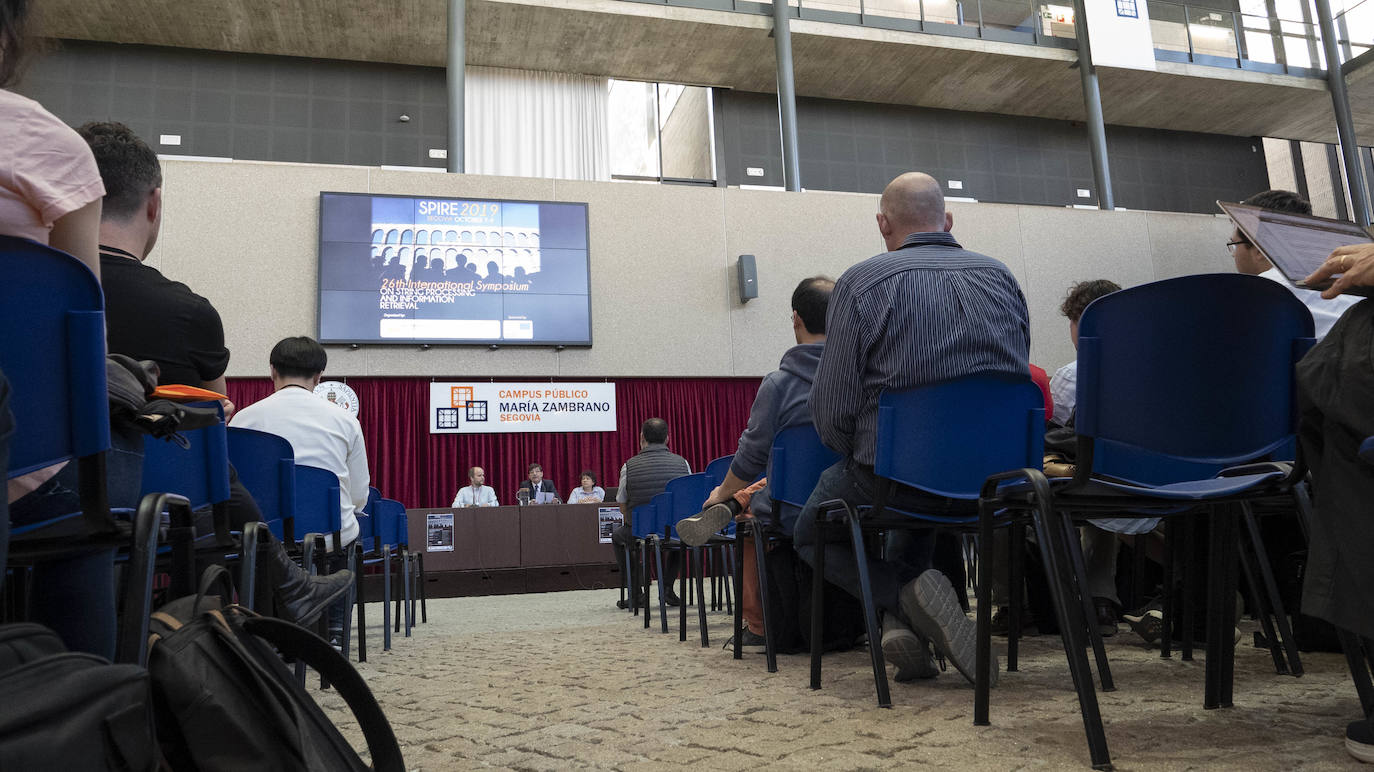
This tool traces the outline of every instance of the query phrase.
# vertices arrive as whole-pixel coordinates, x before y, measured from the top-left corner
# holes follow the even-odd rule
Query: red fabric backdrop
[[[701,471],[711,459],[734,452],[760,380],[752,378],[615,379],[617,400],[617,432],[577,433],[430,434],[428,416],[430,378],[350,378],[345,381],[359,395],[359,418],[364,434],[373,484],[386,496],[413,508],[448,506],[465,480],[468,466],[482,466],[501,503],[514,503],[514,494],[530,462],[542,463],[546,477],[555,483],[560,497],[565,497],[583,469],[594,469],[603,488],[616,485],[620,465],[638,450],[638,427],[647,417],[664,417],[670,428],[670,447],[688,460],[694,470]],[[228,396],[241,408],[269,395],[273,389],[267,378],[229,379]]]

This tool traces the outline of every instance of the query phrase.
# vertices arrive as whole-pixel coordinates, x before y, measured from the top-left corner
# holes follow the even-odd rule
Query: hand
[[[715,504],[724,502],[730,497],[722,492],[722,486],[717,485],[710,493],[707,498],[703,503],[701,509],[704,510]]]
[[[1318,285],[1337,274],[1341,274],[1330,287],[1322,291],[1322,298],[1333,299],[1350,287],[1359,286],[1374,286],[1374,242],[1338,247],[1317,270],[1303,280],[1304,285]]]
[[[226,423],[230,420],[236,410],[236,406],[229,399],[226,398],[218,401],[223,408],[224,418]]]

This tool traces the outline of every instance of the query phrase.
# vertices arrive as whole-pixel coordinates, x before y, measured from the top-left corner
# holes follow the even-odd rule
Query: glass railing
[[[1059,40],[1074,38],[1071,0],[1066,8],[1028,0],[788,0],[798,11],[799,18],[826,21],[849,22],[865,25],[1026,42],[1060,45]]]
[[[1182,61],[1281,72],[1307,73],[1324,69],[1325,63],[1317,25],[1310,22],[1279,19],[1157,0],[1149,0],[1148,5],[1153,39],[1157,60]]]

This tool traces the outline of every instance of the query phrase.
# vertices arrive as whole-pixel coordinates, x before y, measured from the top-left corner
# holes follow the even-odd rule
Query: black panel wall
[[[445,148],[447,120],[444,69],[68,41],[35,62],[16,90],[36,100],[72,126],[92,120],[116,120],[127,124],[161,153],[258,160],[369,165],[445,166],[445,160],[429,158],[430,148]],[[158,144],[160,135],[181,135],[180,146]]]
[[[1086,129],[1066,121],[830,100],[802,99],[798,101],[799,154],[803,188],[878,193],[896,174],[912,170],[926,171],[944,183],[955,179],[963,184],[962,190],[946,189],[946,195],[972,197],[981,201],[1062,206],[1096,203]],[[1107,126],[1108,151],[1117,206],[1133,209],[1217,213],[1216,200],[1238,200],[1268,187],[1267,169],[1260,139]],[[722,94],[722,136],[727,184],[782,185],[780,137],[775,96],[733,91]],[[748,176],[748,167],[764,170],[763,176]],[[1080,188],[1091,192],[1091,198],[1078,197]]]

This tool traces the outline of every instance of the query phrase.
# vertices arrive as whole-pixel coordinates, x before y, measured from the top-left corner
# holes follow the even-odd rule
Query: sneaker
[[[1163,625],[1162,606],[1158,601],[1154,601],[1132,614],[1124,614],[1123,618],[1131,629],[1148,644],[1152,645],[1158,642],[1163,632]]]
[[[895,665],[896,669],[894,680],[900,682],[934,678],[939,674],[939,670],[928,648],[928,643],[920,638],[916,633],[890,615],[884,615],[882,628],[881,647],[885,659]]]
[[[920,633],[934,645],[937,652],[950,662],[970,683],[974,682],[977,645],[976,625],[965,614],[947,577],[937,569],[929,569],[901,589],[899,601],[902,611]],[[998,674],[997,658],[994,654],[991,661],[990,685],[996,686]]]
[[[991,631],[993,635],[1005,637],[1009,634],[1011,619],[1009,607],[1002,606],[995,609],[991,621]],[[1035,628],[1032,612],[1028,609],[1023,609],[1020,614],[1021,636],[1023,637],[1033,633]]]
[[[761,654],[766,652],[766,640],[764,636],[756,634],[746,627],[741,635],[740,646],[742,652],[755,653]],[[734,636],[727,640],[723,648],[727,650],[733,650],[734,644]]]
[[[729,507],[723,503],[713,505],[700,513],[678,521],[676,525],[676,531],[681,542],[691,547],[699,547],[709,542],[712,537],[729,523],[733,516]]]
[[[1374,727],[1368,719],[1350,723],[1347,728],[1345,746],[1349,754],[1356,759],[1365,763],[1374,763]]]

